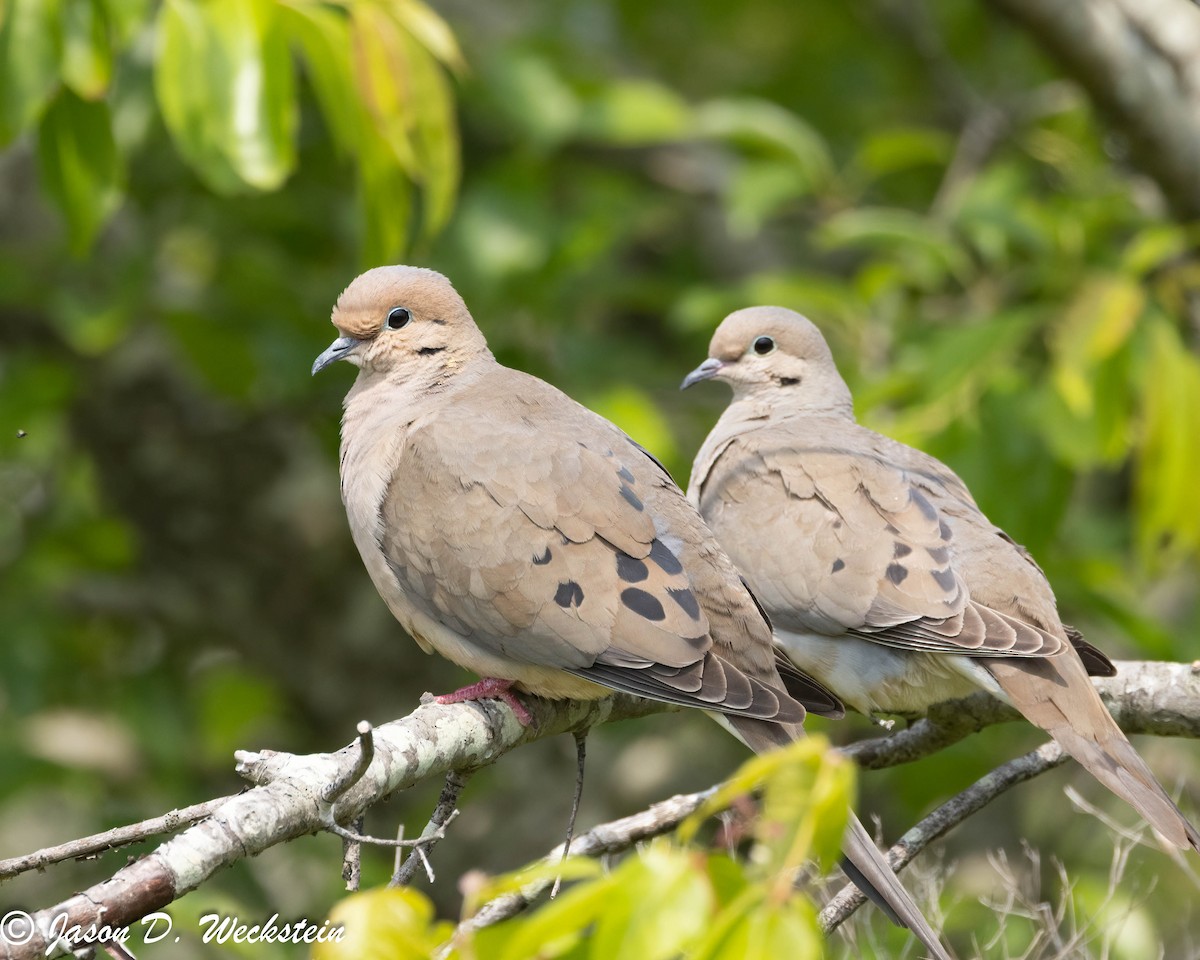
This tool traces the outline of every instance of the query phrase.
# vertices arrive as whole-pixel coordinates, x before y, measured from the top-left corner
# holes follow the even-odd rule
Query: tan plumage
[[[616,427],[538,379],[507,368],[496,362],[462,300],[440,273],[409,267],[383,267],[360,276],[342,293],[332,315],[340,337],[314,364],[314,373],[336,359],[348,359],[361,369],[346,399],[341,452],[342,491],[354,539],[377,589],[396,617],[425,650],[528,693],[551,698],[595,698],[613,689],[720,713],[747,743],[760,750],[799,736],[806,710],[839,717],[842,704],[793,666],[779,664],[768,624],[714,537],[663,468]],[[874,847],[852,830],[846,847],[874,897],[944,958],[935,936]]]
[[[689,487],[689,494],[770,615],[778,637],[795,663],[863,713],[914,713],[981,687],[1009,701],[1178,846],[1200,848],[1200,835],[1177,809],[1109,715],[1087,675],[1113,673],[1109,660],[1060,621],[1050,585],[1030,555],[984,517],[960,478],[936,459],[855,424],[850,394],[820,333],[806,318],[783,308],[761,307],[730,314],[713,335],[709,359],[683,382],[717,378],[731,383],[735,396],[697,455]]]

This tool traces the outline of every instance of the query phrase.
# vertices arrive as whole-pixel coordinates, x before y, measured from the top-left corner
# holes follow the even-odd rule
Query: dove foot
[[[437,696],[433,699],[439,704],[449,704],[484,699],[499,699],[510,707],[521,724],[526,727],[532,725],[534,719],[528,710],[511,690],[514,681],[495,678],[485,678],[479,682],[462,688],[451,693]]]

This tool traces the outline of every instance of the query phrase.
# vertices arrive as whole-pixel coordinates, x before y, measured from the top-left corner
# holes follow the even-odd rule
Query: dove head
[[[340,336],[313,362],[313,375],[337,360],[347,360],[365,371],[404,379],[443,378],[479,355],[490,356],[485,340],[461,298],[447,278],[433,270],[406,266],[377,267],[355,278],[339,297],[330,317]]]
[[[785,406],[789,409],[815,414],[852,416],[852,399],[848,388],[837,369],[827,343],[817,327],[805,317],[787,308],[764,306],[743,309],[730,314],[717,328],[710,343],[709,358],[684,379],[682,389],[705,379],[723,380],[732,386],[735,400],[751,397]]]

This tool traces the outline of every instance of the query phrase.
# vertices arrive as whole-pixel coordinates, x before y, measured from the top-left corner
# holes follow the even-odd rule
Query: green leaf
[[[0,146],[5,145],[34,122],[53,93],[59,79],[59,62],[58,49],[61,39],[61,29],[59,25],[59,3],[55,0],[8,0],[0,9]]]
[[[825,956],[825,943],[818,924],[815,909],[798,894],[779,904],[764,898],[761,887],[752,887],[740,898],[718,914],[704,940],[693,953],[692,960],[776,960],[782,956],[793,960],[817,960]]]
[[[280,25],[299,49],[323,117],[337,147],[343,155],[354,155],[357,151],[366,121],[355,83],[350,54],[351,45],[349,19],[340,11],[306,2],[287,2],[279,4]]]
[[[630,385],[618,385],[600,395],[588,399],[588,405],[599,414],[611,420],[638,443],[655,453],[661,460],[668,461],[678,456],[678,447],[669,423],[650,397],[643,391]]]
[[[362,2],[351,7],[352,21],[351,31],[354,73],[361,98],[378,135],[390,148],[398,165],[411,174],[416,172],[418,164],[412,139],[415,120],[415,102],[411,81],[412,67],[403,30],[383,6],[372,2]]]
[[[344,925],[344,934],[340,943],[328,942],[314,944],[311,954],[312,960],[428,960],[438,946],[448,938],[452,929],[449,923],[435,922],[433,905],[425,896],[409,888],[380,888],[350,895],[338,903],[330,913],[330,923]]]
[[[588,138],[627,147],[648,145],[679,140],[690,134],[693,128],[692,110],[678,94],[663,85],[649,81],[618,81],[605,88],[599,97],[585,107],[580,130]]]
[[[531,957],[559,957],[578,943],[584,932],[610,907],[620,888],[615,876],[609,875],[578,884],[526,916],[500,924],[498,931],[503,937],[487,936],[488,952],[476,951],[474,955],[481,958],[485,956],[499,960],[526,960]]]
[[[544,883],[550,883],[559,878],[565,881],[599,877],[604,871],[598,861],[590,858],[573,856],[559,862],[539,861],[527,867],[491,878],[475,887],[466,898],[463,907],[465,915],[472,916],[486,903],[498,897]]]
[[[868,133],[855,157],[855,165],[870,176],[876,177],[925,165],[942,166],[949,162],[954,150],[954,138],[942,131],[928,128],[912,127],[895,127]]]
[[[431,53],[445,66],[459,73],[466,71],[466,63],[453,32],[444,20],[421,0],[395,0],[391,8],[399,22]]]
[[[108,13],[101,0],[60,0],[62,13],[61,23],[63,37],[62,41],[61,72],[64,83],[83,99],[96,100],[103,96],[109,87],[112,74],[112,54]]]
[[[651,844],[637,856],[627,859],[613,875],[614,889],[608,905],[599,915],[592,939],[590,955],[598,960],[667,960],[682,953],[699,938],[708,923],[713,901],[713,893],[701,861],[662,840]]]
[[[1126,343],[1146,305],[1146,297],[1140,285],[1122,275],[1098,275],[1086,280],[1050,336],[1054,357],[1053,382],[1067,407],[1078,416],[1091,414],[1095,401],[1093,386],[1096,365],[1111,356]]]
[[[104,102],[90,102],[82,100],[69,90],[63,90],[45,114],[39,130],[38,153],[42,185],[68,220],[73,253],[82,254],[89,248],[97,232],[119,203],[123,169],[113,138],[108,108]]]
[[[402,31],[401,36],[408,62],[411,91],[410,101],[414,112],[412,141],[416,157],[416,174],[422,185],[423,208],[422,233],[428,239],[440,231],[449,219],[458,190],[460,171],[459,145],[453,97],[446,77],[438,63],[412,35]]]
[[[246,189],[271,190],[279,186],[294,168],[297,115],[293,70],[285,34],[278,26],[274,4],[266,0],[167,0],[159,12],[155,88],[166,125],[182,155],[212,189],[229,194]]]
[[[970,261],[966,251],[941,223],[906,210],[893,208],[863,208],[849,209],[829,219],[818,232],[819,242],[828,249],[863,249],[892,258],[913,275],[913,279],[928,287],[939,285],[949,277],[965,283],[970,273]]]
[[[739,237],[748,237],[760,230],[765,222],[785,205],[808,194],[811,186],[807,179],[793,163],[777,160],[745,161],[740,164],[730,179],[725,202],[731,233]]]
[[[1138,542],[1144,563],[1158,558],[1173,564],[1200,550],[1200,510],[1196,510],[1196,477],[1200,475],[1200,361],[1185,348],[1172,324],[1157,315],[1149,325],[1147,354],[1142,371],[1142,434],[1137,469]]]
[[[774,103],[753,98],[731,98],[710,101],[697,108],[695,124],[699,135],[726,141],[773,156],[786,158],[794,164],[809,188],[821,185],[831,177],[833,164],[826,142],[812,127],[795,114]]]

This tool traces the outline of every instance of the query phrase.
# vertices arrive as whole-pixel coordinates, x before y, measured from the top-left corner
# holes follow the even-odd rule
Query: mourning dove
[[[985,689],[1016,707],[1178,847],[1200,848],[1200,836],[1172,802],[1110,716],[1087,676],[1116,672],[1105,656],[1060,622],[1051,585],[1029,554],[986,518],[959,477],[935,458],[855,424],[850,393],[819,330],[803,316],[779,307],[755,307],[730,314],[715,331],[707,359],[683,381],[684,387],[709,378],[730,383],[734,397],[694,459],[689,495],[766,609],[792,661],[861,713],[923,713],[931,704]]]
[[[395,266],[372,269],[352,282],[338,299],[331,318],[340,335],[313,365],[314,374],[336,360],[350,360],[360,371],[345,401],[341,449],[341,486],[352,534],[374,584],[396,618],[426,653],[434,651],[486,679],[445,699],[504,696],[523,713],[511,690],[549,698],[599,698],[615,690],[718,713],[749,746],[760,752],[800,736],[806,710],[835,717],[843,713],[837,698],[788,663],[772,643],[770,627],[726,555],[664,468],[620,430],[543,381],[498,364],[458,293],[444,276],[426,269]],[[939,959],[948,955],[856,819],[845,837],[852,876],[896,921],[910,926]]]

